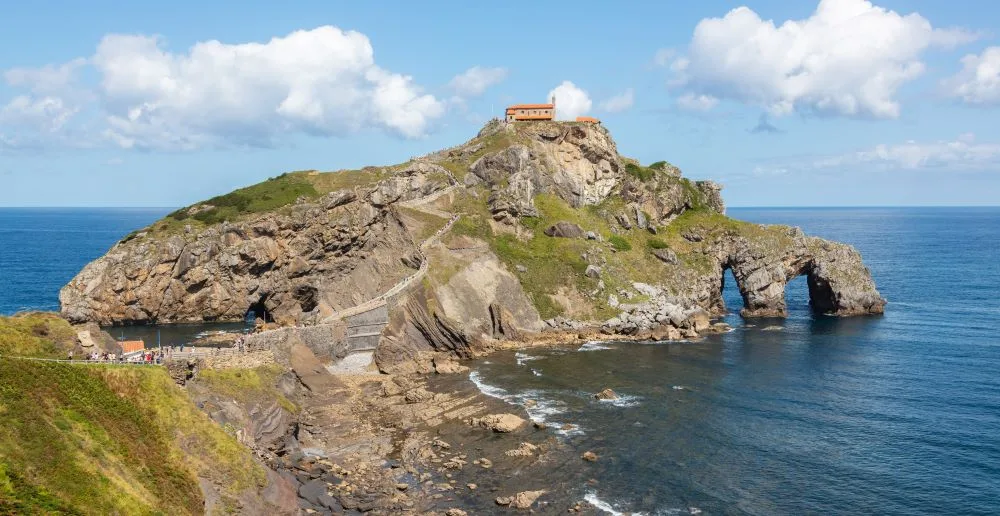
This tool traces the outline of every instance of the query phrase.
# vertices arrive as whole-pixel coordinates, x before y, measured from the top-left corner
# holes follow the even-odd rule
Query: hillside
[[[65,317],[77,322],[128,323],[240,320],[251,310],[287,325],[333,324],[359,305],[389,302],[390,322],[379,345],[380,365],[410,356],[418,349],[469,349],[523,331],[600,327],[611,333],[629,334],[660,329],[659,335],[675,338],[705,329],[707,319],[724,311],[721,294],[724,271],[731,268],[744,298],[744,316],[781,316],[785,314],[784,286],[792,277],[807,275],[812,305],[819,312],[840,315],[881,313],[884,303],[858,253],[849,246],[806,236],[796,228],[750,224],[726,217],[719,186],[709,181],[690,181],[665,160],[645,165],[619,155],[609,132],[597,124],[556,122],[508,123],[493,121],[468,142],[400,165],[323,173],[312,171],[294,172],[187,207],[131,235],[86,268],[60,293]]]
[[[0,451],[0,514],[68,513],[73,514],[202,514],[206,507],[206,487],[213,501],[208,505],[222,512],[260,512],[268,506],[259,493],[266,483],[265,470],[256,464],[247,450],[199,410],[161,367],[97,366],[26,360],[11,356],[63,356],[74,344],[75,331],[64,321],[51,315],[31,314],[0,319]]]

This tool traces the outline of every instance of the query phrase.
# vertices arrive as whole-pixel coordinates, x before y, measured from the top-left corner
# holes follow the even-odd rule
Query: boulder
[[[584,231],[576,224],[562,221],[564,222],[558,222],[544,230],[544,234],[551,237],[572,238],[583,238],[585,235]]]
[[[469,422],[471,426],[484,428],[499,433],[508,433],[517,430],[527,422],[522,418],[514,414],[506,413],[504,414],[493,414],[477,418],[472,418]]]
[[[675,265],[679,262],[676,253],[669,249],[655,249],[651,251],[655,257],[666,264]]]
[[[609,388],[605,388],[605,389],[598,393],[593,395],[594,398],[600,400],[615,400],[620,398],[613,390]]]
[[[534,504],[537,499],[546,493],[545,489],[536,491],[523,491],[511,496],[505,496],[497,497],[495,501],[498,505],[507,506],[516,509],[528,509]]]
[[[522,442],[517,448],[510,450],[506,451],[505,455],[509,457],[530,457],[536,455],[538,451],[538,447],[537,446],[527,442]]]
[[[598,460],[598,456],[592,451],[587,451],[582,454],[582,459],[589,462],[595,462]]]
[[[601,272],[601,268],[594,265],[588,265],[585,271],[585,276],[591,278],[596,279],[600,278]]]

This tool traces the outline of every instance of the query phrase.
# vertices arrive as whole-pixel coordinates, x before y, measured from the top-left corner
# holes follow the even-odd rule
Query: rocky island
[[[553,330],[601,331],[608,335],[678,338],[709,328],[709,319],[725,311],[721,295],[725,270],[731,270],[744,300],[744,317],[785,315],[784,285],[795,276],[807,275],[810,303],[817,312],[843,316],[881,313],[885,304],[858,252],[847,245],[807,236],[795,227],[755,225],[726,217],[719,186],[709,181],[690,181],[665,160],[645,166],[620,155],[608,129],[594,123],[492,121],[467,143],[392,166],[326,173],[298,171],[184,208],[129,236],[84,269],[60,293],[63,315],[71,321],[113,324],[238,321],[252,311],[287,327],[331,326],[332,339],[347,339],[344,322],[371,313],[368,343],[384,371],[425,351],[448,351],[465,358],[497,342]]]

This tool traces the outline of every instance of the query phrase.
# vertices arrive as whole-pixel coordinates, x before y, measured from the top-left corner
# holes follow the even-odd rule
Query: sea
[[[525,409],[532,419],[545,425],[550,445],[570,458],[552,465],[527,465],[505,473],[525,486],[558,483],[557,500],[585,499],[601,514],[1000,514],[1000,285],[1000,208],[733,208],[728,215],[747,221],[798,225],[807,233],[852,244],[860,250],[887,304],[885,316],[837,318],[811,314],[804,277],[787,285],[788,318],[743,321],[738,314],[742,302],[731,277],[723,294],[730,312],[724,319],[734,330],[698,341],[665,343],[594,342],[564,347],[502,352],[471,363],[471,374],[455,381],[479,390],[500,405]],[[58,309],[58,290],[87,262],[101,255],[122,236],[164,215],[169,209],[0,209],[0,313]],[[619,393],[618,401],[596,401],[591,395],[608,387]],[[539,512],[565,513],[567,505],[551,504]],[[600,457],[593,464],[578,458],[586,450]]]

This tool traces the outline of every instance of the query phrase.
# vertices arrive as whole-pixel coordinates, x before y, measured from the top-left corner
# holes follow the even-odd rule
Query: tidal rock
[[[605,389],[598,393],[593,395],[594,398],[600,400],[615,400],[620,398],[613,390],[609,388],[605,388]]]
[[[582,454],[582,459],[589,462],[595,462],[598,460],[598,456],[592,451],[587,451]]]
[[[524,425],[526,421],[522,418],[514,414],[507,413],[503,414],[495,414],[484,416],[480,418],[471,418],[470,425],[477,427],[485,428],[500,433],[507,433],[515,431]]]
[[[509,457],[530,457],[536,455],[538,451],[538,447],[537,446],[527,442],[522,442],[517,448],[510,450],[506,451],[505,455]]]
[[[517,509],[528,509],[534,504],[536,500],[548,491],[543,490],[539,490],[537,491],[526,491],[520,492],[512,496],[505,496],[497,497],[495,501],[498,505],[507,506]]]

